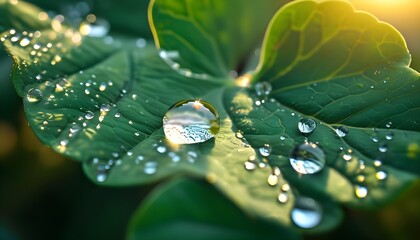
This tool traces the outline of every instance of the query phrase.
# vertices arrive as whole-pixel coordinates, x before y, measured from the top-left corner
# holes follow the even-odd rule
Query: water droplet
[[[342,138],[346,136],[347,136],[348,132],[349,134],[349,129],[347,127],[341,126],[339,128],[338,126],[335,130],[336,134],[340,137]]]
[[[87,87],[84,91],[86,95],[89,95],[90,93],[90,89],[88,88]]]
[[[118,118],[122,115],[119,113],[115,113],[114,117],[117,118]]]
[[[280,140],[283,141],[287,138],[283,136],[280,136]]]
[[[364,198],[366,197],[368,193],[368,189],[366,187],[358,185],[356,185],[355,188],[355,193],[358,198]]]
[[[286,192],[280,192],[278,196],[278,198],[277,198],[280,203],[286,203],[288,200],[288,193]]]
[[[269,175],[267,179],[267,183],[271,186],[276,186],[278,184],[279,180],[279,179],[278,175],[276,175],[273,173]]]
[[[107,87],[107,83],[103,82],[102,82],[99,87],[100,92],[101,91],[105,91]]]
[[[262,156],[266,157],[270,155],[271,151],[271,146],[268,144],[263,144],[265,145],[259,148],[259,152]]]
[[[321,222],[322,216],[322,209],[320,205],[314,199],[306,197],[300,197],[296,199],[296,200],[293,208],[291,212],[291,219],[295,225],[301,228],[312,228],[316,226]]]
[[[102,104],[100,108],[101,113],[102,112],[106,112],[110,111],[111,108],[109,104]]]
[[[220,120],[217,112],[212,105],[201,100],[184,100],[179,102],[178,102],[169,108],[163,119],[163,123],[165,135],[171,142],[178,144],[191,144],[204,142],[214,137],[218,132],[220,128]]]
[[[379,147],[379,151],[383,153],[387,152],[388,148],[386,144],[384,144]]]
[[[94,113],[91,111],[87,111],[85,114],[85,119],[89,120],[93,118],[94,117]]]
[[[160,153],[165,153],[167,150],[165,146],[159,146],[155,149]]]
[[[386,139],[388,140],[392,140],[394,135],[394,133],[393,132],[389,132],[388,134],[387,132]]]
[[[374,162],[374,166],[376,167],[380,167],[382,164],[383,163],[379,160],[375,160]]]
[[[378,142],[379,140],[380,139],[376,136],[372,136],[371,138],[373,142]]]
[[[358,182],[364,182],[365,180],[365,176],[363,175],[358,175],[356,178]]]
[[[25,47],[29,45],[30,43],[30,39],[29,39],[25,37],[26,38],[22,38],[19,44],[21,45],[19,46]]]
[[[343,155],[343,159],[347,161],[350,161],[352,159],[352,155],[347,153]]]
[[[235,133],[235,136],[239,139],[241,139],[245,136],[243,136],[243,132],[239,130]]]
[[[157,169],[157,162],[146,162],[144,165],[144,173],[147,174],[151,175],[152,174],[156,173]]]
[[[387,177],[387,173],[383,171],[378,171],[376,174],[376,178],[379,180],[385,180]]]
[[[388,124],[387,122],[385,126],[388,128],[390,128],[392,124],[392,122],[388,122]]]
[[[35,88],[31,88],[28,92],[26,98],[27,96],[27,100],[32,103],[36,103],[42,100],[43,98],[43,92],[39,89]]]
[[[290,162],[292,166],[298,173],[305,174],[312,174],[316,173],[320,171],[324,168],[325,162],[325,155],[322,149],[315,144],[308,142],[310,143],[305,143],[297,146],[293,149],[290,158]]]
[[[298,124],[298,128],[301,133],[310,133],[314,131],[317,126],[316,122],[313,120],[308,118],[304,118],[300,120],[299,120]]]
[[[99,159],[95,158],[93,160],[93,164],[96,165],[96,180],[99,182],[105,182],[108,177],[108,174],[111,168],[111,165],[104,161],[99,161]]]
[[[255,85],[255,91],[257,95],[257,96],[264,97],[268,96],[271,92],[272,91],[272,87],[270,83],[268,82],[260,82]]]
[[[258,162],[257,164],[256,157],[254,156],[250,156],[246,162],[244,164],[245,169],[249,171],[254,170],[256,169]]]
[[[55,86],[55,92],[62,92],[68,84],[68,81],[64,78],[60,78],[62,79],[58,80],[57,84]]]

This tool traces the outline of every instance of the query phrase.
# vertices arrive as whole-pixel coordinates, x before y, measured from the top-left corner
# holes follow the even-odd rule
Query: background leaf
[[[173,180],[168,184],[156,189],[142,204],[134,215],[128,230],[128,239],[212,239],[255,239],[264,236],[265,239],[277,239],[280,235],[285,238],[290,239],[299,239],[298,235],[293,231],[254,219],[246,215],[219,192],[206,182],[190,180],[181,178]]]
[[[178,53],[174,56],[176,62],[183,68],[199,74],[208,74],[218,77],[229,77],[230,71],[241,71],[241,64],[245,64],[245,60],[259,44],[262,39],[262,35],[269,20],[278,8],[289,1],[285,0],[270,0],[263,3],[251,0],[217,1],[213,0],[205,1],[187,1],[153,0],[151,6],[149,18],[157,46],[170,54],[172,50]]]

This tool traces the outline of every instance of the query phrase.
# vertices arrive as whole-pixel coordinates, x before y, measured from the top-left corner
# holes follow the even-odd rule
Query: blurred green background
[[[154,186],[148,186],[117,188],[100,187],[89,181],[83,174],[80,164],[57,154],[39,142],[27,125],[20,100],[13,88],[10,78],[11,61],[0,48],[0,240],[25,239],[123,239],[128,221],[139,204]],[[392,204],[377,212],[368,212],[345,209],[345,219],[337,229],[329,233],[304,237],[309,239],[415,239],[420,232],[418,228],[420,220],[420,183],[419,181]],[[420,10],[420,0],[352,0],[357,8],[371,12],[381,20],[391,23],[404,35],[413,58],[412,68],[420,70]],[[89,11],[109,20],[111,24],[111,30],[122,34],[130,32],[142,37],[149,38],[144,11],[148,1],[142,0],[143,9],[141,14],[131,5],[133,1],[124,0],[114,1],[110,0],[96,1],[61,1],[33,0],[37,5],[48,10],[63,13],[76,4],[88,6]],[[123,23],[128,20],[129,24]]]

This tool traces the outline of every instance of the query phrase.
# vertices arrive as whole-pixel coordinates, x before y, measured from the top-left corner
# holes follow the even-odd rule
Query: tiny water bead
[[[272,89],[272,87],[270,83],[268,82],[260,82],[255,85],[255,91],[257,95],[257,96],[261,97],[265,97],[269,95],[271,93]]]
[[[338,126],[340,127],[335,128],[335,131],[338,136],[342,138],[348,135],[349,131],[349,129],[348,128],[343,126]]]
[[[317,125],[315,121],[311,119],[307,118],[302,118],[304,119],[299,120],[298,124],[298,128],[301,133],[310,133],[314,131],[316,129]]]
[[[258,162],[257,161],[255,156],[250,156],[246,162],[244,164],[245,169],[249,171],[255,170],[257,167]]]
[[[322,209],[319,203],[314,200],[314,199],[306,197],[300,197],[296,199],[293,209],[291,211],[291,219],[295,225],[301,228],[312,228],[317,226],[321,222],[322,218]]]
[[[272,150],[270,145],[268,144],[264,144],[263,146],[259,148],[259,152],[262,156],[266,157],[270,155],[271,151]]]
[[[389,132],[388,134],[387,132],[386,139],[388,140],[392,140],[394,135],[394,133],[393,132]]]
[[[87,111],[85,114],[85,119],[90,120],[94,117],[94,113],[91,111]]]
[[[366,197],[368,193],[368,189],[366,187],[358,185],[356,185],[355,188],[355,193],[358,198],[364,198]]]
[[[219,115],[216,110],[211,104],[201,100],[184,100],[176,103],[170,107],[163,118],[163,126],[166,138],[176,144],[192,144],[204,142],[214,137],[218,132],[220,128],[220,120]]]
[[[308,142],[309,143],[304,143],[295,147],[292,151],[290,158],[290,162],[295,171],[302,174],[312,174],[316,173],[320,171],[324,168],[325,164],[325,153],[318,145],[314,143]]]
[[[39,89],[35,88],[31,88],[27,93],[27,100],[32,103],[36,103],[42,100],[43,98],[43,92]]]
[[[375,174],[377,179],[380,180],[385,180],[387,177],[387,173],[383,171],[379,171]]]

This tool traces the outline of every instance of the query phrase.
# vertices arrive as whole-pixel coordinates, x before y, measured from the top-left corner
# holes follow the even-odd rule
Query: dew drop
[[[270,155],[271,151],[271,146],[268,144],[264,144],[263,146],[259,148],[259,152],[262,156],[266,157]]]
[[[101,91],[105,91],[107,87],[107,83],[103,82],[102,82],[99,87],[100,92]]]
[[[239,130],[235,133],[235,136],[239,139],[241,139],[245,136],[243,136],[243,132]]]
[[[273,173],[269,175],[267,179],[267,183],[271,186],[276,186],[278,184],[279,180],[279,179],[278,175],[276,175]]]
[[[219,115],[212,105],[202,100],[184,100],[179,102],[178,102],[169,108],[163,119],[163,125],[166,138],[172,142],[178,144],[191,144],[204,142],[214,137],[218,132],[220,128],[220,122]]]
[[[379,148],[378,148],[380,152],[384,153],[388,151],[388,148],[386,144],[381,145]]]
[[[388,134],[387,132],[386,139],[388,140],[392,140],[394,135],[394,133],[393,132],[389,132]]]
[[[349,134],[349,129],[347,127],[341,126],[339,128],[338,126],[335,130],[336,134],[340,137],[342,138],[346,136],[347,136],[348,132]]]
[[[101,113],[102,112],[106,112],[110,111],[111,108],[109,104],[102,104],[100,108]]]
[[[355,188],[355,193],[358,198],[362,198],[361,199],[366,197],[368,193],[368,189],[366,187],[358,185],[356,185]]]
[[[60,78],[62,79],[58,80],[57,84],[55,86],[55,92],[62,92],[68,84],[68,81],[64,78]]]
[[[157,169],[157,162],[148,162],[144,164],[144,173],[147,174],[151,175],[152,174],[156,173]]]
[[[257,95],[257,96],[264,97],[268,96],[271,92],[272,91],[272,87],[270,83],[268,82],[260,82],[255,85],[255,91]]]
[[[245,169],[249,171],[255,170],[257,167],[257,162],[255,156],[250,156],[246,162],[244,164]]]
[[[311,119],[307,118],[302,118],[304,119],[299,120],[298,124],[298,128],[301,133],[310,133],[314,131],[316,129],[317,125],[315,121]]]
[[[283,141],[287,138],[284,136],[280,136],[280,140]]]
[[[43,98],[43,92],[39,89],[35,88],[31,88],[28,92],[26,98],[27,96],[27,100],[32,103],[36,103],[42,100]]]
[[[377,179],[380,180],[385,180],[387,177],[387,173],[383,171],[379,171],[375,174]]]
[[[383,163],[379,160],[375,160],[374,162],[374,166],[376,167],[380,167],[382,164]]]
[[[325,162],[325,155],[322,149],[318,147],[315,143],[309,143],[305,143],[297,146],[293,149],[290,158],[290,162],[292,166],[298,173],[305,174],[312,174],[316,173],[320,171],[324,168]]]
[[[94,113],[91,111],[87,111],[85,114],[85,119],[90,120],[94,117]]]
[[[280,192],[278,196],[278,198],[277,198],[280,203],[286,203],[288,200],[289,199],[288,194],[287,192]]]
[[[352,155],[347,153],[343,155],[343,159],[347,161],[350,161],[352,159]]]
[[[291,219],[295,225],[301,228],[312,228],[317,226],[321,222],[322,216],[322,209],[320,205],[314,199],[306,197],[300,197],[296,199],[293,209],[291,211]]]
[[[111,167],[108,163],[103,161],[99,161],[99,159],[95,158],[93,161],[93,162],[96,166],[96,180],[99,182],[104,182],[107,180],[109,171],[110,171]]]
[[[155,149],[160,153],[165,153],[167,150],[165,146],[159,146]]]
[[[21,47],[25,47],[29,45],[30,43],[30,39],[29,39],[25,37],[26,38],[22,38],[19,44],[20,44]]]
[[[356,178],[358,182],[364,182],[366,177],[363,175],[358,175]]]
[[[118,118],[122,115],[119,113],[115,113],[114,117],[117,118]]]

